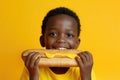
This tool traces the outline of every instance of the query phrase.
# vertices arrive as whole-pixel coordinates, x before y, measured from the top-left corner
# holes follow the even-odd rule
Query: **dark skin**
[[[40,38],[41,45],[47,49],[62,49],[60,48],[67,49],[77,49],[79,44],[80,44],[80,39],[78,37],[77,31],[78,32],[77,28],[77,24],[74,18],[71,17],[67,15],[61,14],[59,15],[57,15],[49,18],[48,22],[46,24],[46,29],[44,35],[43,34]],[[78,56],[80,56],[80,58],[78,57],[75,57],[75,59],[77,62],[79,66],[80,70],[80,74],[81,80],[91,80],[91,72],[93,64],[93,58],[91,54],[87,51],[83,51],[78,54]],[[29,74],[30,80],[39,80],[39,77],[40,73],[38,63],[40,61],[40,57],[39,56],[36,60],[36,57],[41,53],[35,52],[31,52],[27,57],[26,62],[25,60],[25,65],[27,68],[29,72]],[[63,74],[67,72],[69,68],[54,67],[50,67],[50,68],[54,73],[59,74]]]

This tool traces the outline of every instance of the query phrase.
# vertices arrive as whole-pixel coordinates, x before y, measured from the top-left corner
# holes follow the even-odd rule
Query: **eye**
[[[49,36],[52,37],[56,37],[57,35],[57,33],[53,32],[49,33]]]
[[[68,32],[67,37],[70,38],[74,37],[73,34],[69,33]]]

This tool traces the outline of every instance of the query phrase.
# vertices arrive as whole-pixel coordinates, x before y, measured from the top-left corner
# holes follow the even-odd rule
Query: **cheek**
[[[45,42],[46,48],[48,48],[52,47],[52,46],[54,43],[54,39],[50,38],[46,38]]]
[[[77,41],[75,40],[71,40],[70,42],[69,40],[69,44],[70,44],[72,48],[76,49],[78,46],[79,45]]]

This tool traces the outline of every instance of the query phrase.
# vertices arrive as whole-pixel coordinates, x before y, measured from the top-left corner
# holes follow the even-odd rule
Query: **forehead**
[[[73,30],[77,29],[77,24],[76,20],[72,17],[68,15],[63,14],[57,15],[56,15],[49,18],[46,24],[46,28],[48,29],[48,28],[60,26],[58,27],[60,28],[64,27],[69,29],[70,28],[75,29]]]

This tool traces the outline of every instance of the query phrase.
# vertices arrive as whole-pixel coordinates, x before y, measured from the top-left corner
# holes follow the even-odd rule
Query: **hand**
[[[39,76],[40,72],[39,73],[39,68],[38,64],[40,60],[40,57],[37,56],[41,53],[37,52],[30,52],[26,58],[25,62],[25,66],[26,66],[29,72],[29,74],[30,80],[39,80]]]
[[[80,68],[80,76],[81,76],[81,80],[91,80],[91,71],[92,71],[92,66],[93,66],[93,58],[92,55],[88,51],[81,52],[78,54],[79,57],[75,57],[76,60]],[[80,58],[79,58],[80,57]]]

